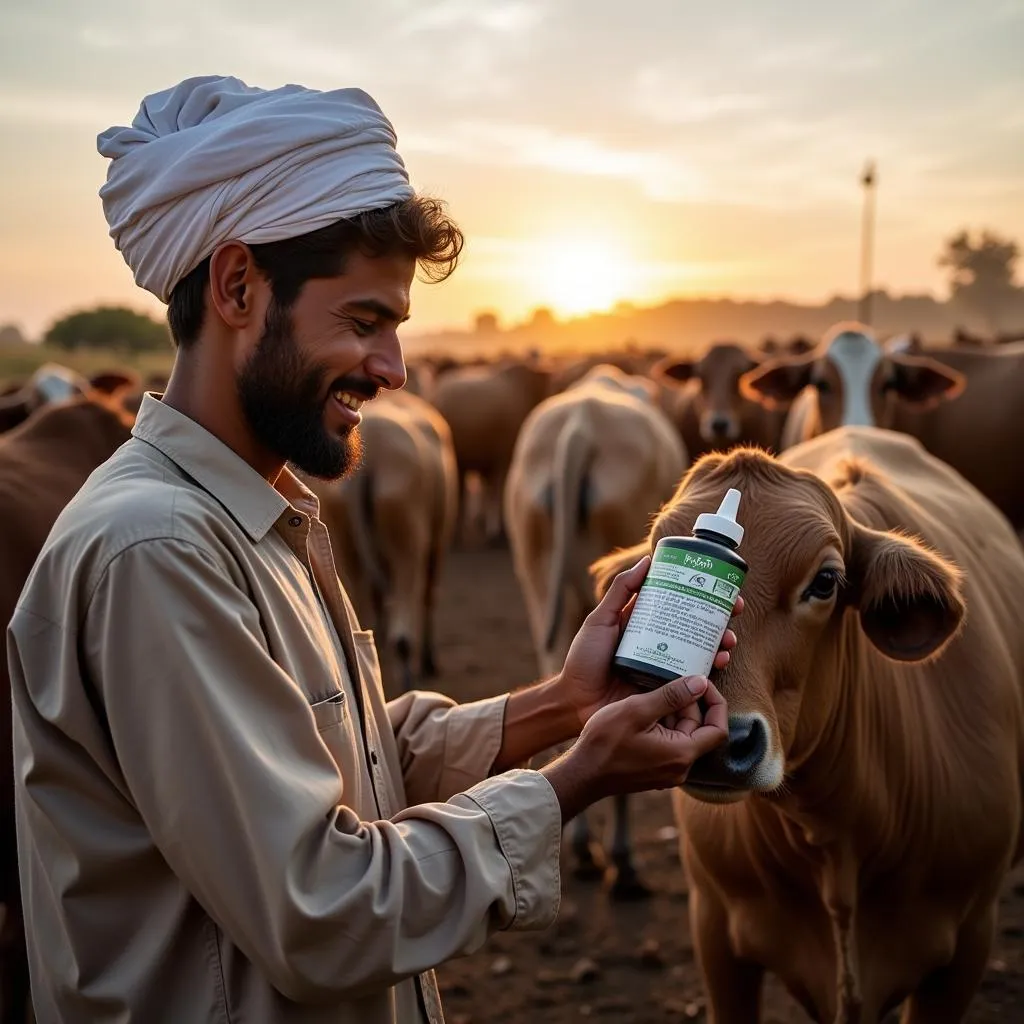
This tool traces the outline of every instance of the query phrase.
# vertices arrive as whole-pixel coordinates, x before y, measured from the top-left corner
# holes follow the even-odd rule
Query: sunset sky
[[[815,301],[857,289],[861,194],[857,179],[866,157],[879,161],[877,281],[896,291],[944,290],[936,258],[944,237],[961,226],[988,227],[1024,239],[1024,0],[871,0],[854,4],[736,0],[555,0],[528,2],[477,0],[89,0],[0,0],[0,318],[36,335],[61,312],[103,301],[159,312],[163,307],[137,288],[108,236],[97,193],[107,166],[95,149],[95,135],[112,124],[130,124],[144,95],[196,74],[233,74],[253,85],[361,86],[375,97],[397,128],[399,147],[417,187],[445,198],[469,237],[464,264],[451,282],[417,287],[409,333],[470,323],[475,312],[491,308],[506,324],[545,304],[561,316],[607,308],[622,299],[648,305],[671,296],[723,295]]]

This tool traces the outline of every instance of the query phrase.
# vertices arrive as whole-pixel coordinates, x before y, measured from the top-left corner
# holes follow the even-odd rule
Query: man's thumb
[[[708,680],[701,676],[689,676],[675,679],[650,692],[636,695],[639,713],[652,723],[667,715],[680,711],[695,701],[704,694],[708,686]]]

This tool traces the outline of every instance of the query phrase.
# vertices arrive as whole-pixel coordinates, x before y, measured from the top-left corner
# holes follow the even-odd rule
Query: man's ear
[[[260,286],[270,287],[257,266],[250,248],[242,242],[228,241],[218,246],[211,255],[209,275],[209,293],[210,305],[228,327],[240,330],[252,325],[253,318],[258,316],[262,323],[263,313],[258,309],[259,303],[257,292]]]
[[[852,555],[848,569],[864,633],[876,648],[892,660],[918,663],[938,654],[958,632],[965,618],[966,606],[962,590],[962,574],[958,568],[913,538],[871,529],[854,523]]]
[[[894,353],[889,356],[892,366],[892,373],[886,389],[894,391],[907,402],[924,409],[933,408],[942,401],[957,398],[964,390],[968,381],[964,375],[934,359],[902,353]]]
[[[768,360],[740,378],[740,391],[743,397],[760,403],[770,409],[784,407],[791,403],[810,382],[813,365],[815,360],[813,355],[808,354],[795,358]]]
[[[672,357],[665,357],[657,362],[651,369],[650,374],[653,379],[668,382],[684,383],[692,378],[696,372],[697,362],[692,359],[679,359]]]

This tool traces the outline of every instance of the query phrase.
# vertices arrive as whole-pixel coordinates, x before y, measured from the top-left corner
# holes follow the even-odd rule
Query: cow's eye
[[[841,584],[843,579],[841,571],[835,568],[827,568],[819,571],[811,583],[802,594],[801,600],[805,602],[814,600],[823,601],[831,599]]]

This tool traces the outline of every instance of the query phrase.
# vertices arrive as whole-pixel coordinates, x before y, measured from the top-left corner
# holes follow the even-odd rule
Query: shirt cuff
[[[483,781],[462,795],[472,800],[488,814],[501,850],[511,870],[516,913],[508,926],[509,930],[540,930],[551,926],[557,917],[560,903],[560,851],[562,828],[562,812],[555,793],[547,779],[536,770],[514,769]]]
[[[498,696],[453,707],[447,714],[444,759],[441,782],[441,792],[445,794],[459,793],[487,778],[501,747],[508,694]]]

